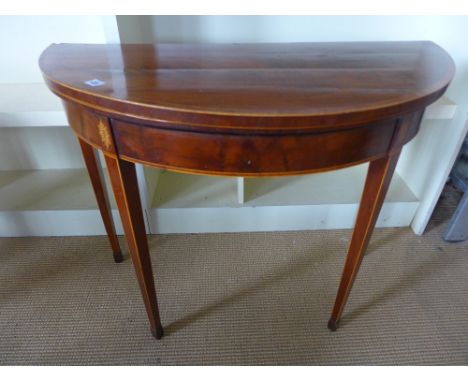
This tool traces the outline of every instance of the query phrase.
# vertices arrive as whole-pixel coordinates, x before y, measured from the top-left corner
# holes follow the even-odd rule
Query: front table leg
[[[393,174],[396,166],[401,149],[391,155],[370,162],[368,172],[352,237],[342,275],[333,310],[328,325],[329,330],[335,331],[359,268],[384,200]]]
[[[149,251],[139,193],[135,167],[134,163],[105,155],[105,157],[115,197],[121,217],[122,222],[125,234],[141,291],[150,323],[152,333],[158,340],[163,336],[163,330],[160,319]]]

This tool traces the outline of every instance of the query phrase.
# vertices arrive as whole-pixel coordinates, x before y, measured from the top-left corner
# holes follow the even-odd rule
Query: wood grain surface
[[[365,123],[401,113],[415,112],[436,100],[444,91],[454,74],[454,62],[444,50],[432,42],[418,41],[413,42],[294,43],[274,44],[184,44],[126,45],[59,44],[50,46],[42,55],[39,62],[45,79],[52,90],[62,97],[111,115],[169,124],[175,128],[192,126],[231,129],[265,129],[269,130],[333,128]],[[91,80],[102,81],[98,86],[88,85]]]

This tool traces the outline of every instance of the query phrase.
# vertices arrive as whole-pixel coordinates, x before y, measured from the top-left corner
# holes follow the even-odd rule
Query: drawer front
[[[119,157],[126,159],[176,171],[222,175],[255,176],[288,175],[329,170],[353,165],[383,156],[388,152],[396,126],[396,120],[386,121],[363,127],[331,132],[292,134],[285,135],[202,133],[135,124],[117,120],[111,120],[112,127]]]

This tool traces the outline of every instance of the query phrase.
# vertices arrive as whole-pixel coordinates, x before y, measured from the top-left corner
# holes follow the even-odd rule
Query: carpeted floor
[[[157,342],[150,333],[143,304],[130,260],[114,265],[106,237],[38,238],[3,238],[0,243],[0,364],[82,365],[176,365],[219,364],[264,365],[288,364],[337,365],[350,364],[423,365],[468,364],[468,243],[448,244],[440,238],[459,197],[454,191],[445,193],[424,237],[415,236],[410,229],[376,229],[338,330],[334,334],[327,329],[327,322],[334,299],[351,231],[347,230],[331,231],[231,234],[167,235],[149,237],[165,337]]]

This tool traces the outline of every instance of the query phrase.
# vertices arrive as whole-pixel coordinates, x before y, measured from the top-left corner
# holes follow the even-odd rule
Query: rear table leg
[[[79,137],[78,139],[85,163],[91,182],[96,198],[101,215],[112,249],[115,263],[119,263],[123,261],[123,258],[118,239],[116,234],[110,206],[101,167],[95,149],[90,145],[81,139]]]

